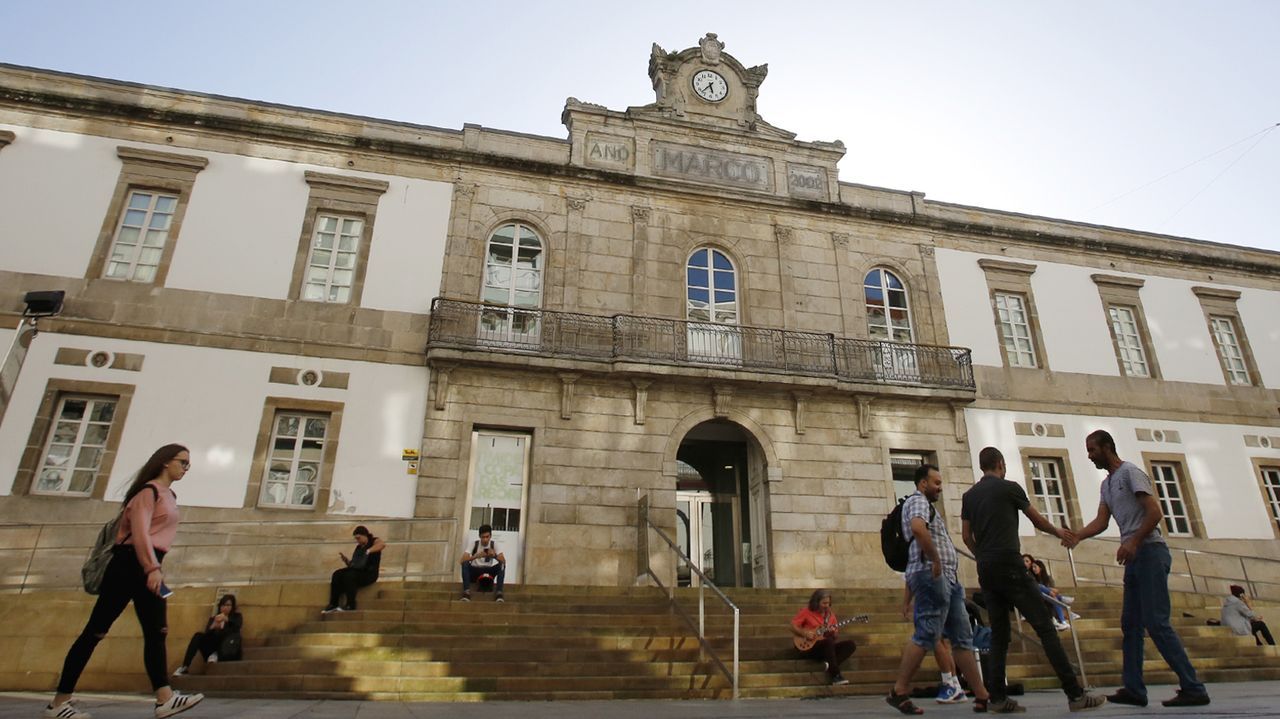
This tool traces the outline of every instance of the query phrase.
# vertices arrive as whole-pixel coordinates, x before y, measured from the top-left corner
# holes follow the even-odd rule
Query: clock
[[[728,95],[728,85],[724,77],[715,71],[705,69],[697,72],[692,76],[692,86],[695,93],[704,100],[715,103],[723,100]]]

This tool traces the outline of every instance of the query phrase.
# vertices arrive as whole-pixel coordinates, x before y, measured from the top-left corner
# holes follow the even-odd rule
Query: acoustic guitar
[[[793,643],[797,650],[803,652],[813,648],[824,635],[844,626],[855,623],[865,623],[869,622],[869,614],[861,614],[856,616],[843,620],[834,625],[825,625],[817,630],[817,633],[813,639],[793,635]]]

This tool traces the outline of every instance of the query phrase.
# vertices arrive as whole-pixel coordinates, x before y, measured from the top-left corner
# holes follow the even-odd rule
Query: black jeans
[[[330,597],[328,606],[333,607],[339,606],[339,600],[344,594],[347,598],[346,609],[356,609],[356,593],[357,589],[376,582],[378,575],[370,570],[346,567],[335,571],[331,577]]]
[[[854,653],[857,644],[852,640],[839,641],[829,637],[819,640],[813,647],[801,653],[802,657],[828,662],[827,674],[830,678],[840,674],[840,665]]]
[[[1269,629],[1265,622],[1260,620],[1251,620],[1251,630],[1255,637],[1258,646],[1263,645],[1264,638],[1267,645],[1275,645],[1275,642]]]
[[[181,664],[182,667],[189,667],[195,656],[197,651],[207,660],[210,655],[218,651],[225,633],[221,631],[197,632],[192,636]]]
[[[1084,692],[1051,620],[1048,608],[1044,602],[1038,585],[1025,568],[1019,557],[1005,562],[978,562],[978,573],[992,631],[992,646],[989,656],[990,671],[985,675],[985,683],[993,701],[997,702],[1007,698],[1006,678],[1007,656],[1011,633],[1010,613],[1015,608],[1021,612],[1038,636],[1046,656],[1053,667],[1068,698],[1077,698]]]
[[[67,653],[57,688],[59,694],[72,694],[83,671],[91,658],[97,645],[127,606],[132,601],[144,637],[144,666],[154,691],[168,685],[166,645],[167,627],[166,601],[146,588],[147,576],[138,562],[134,548],[128,545],[116,546],[104,576],[100,592],[86,625]],[[157,558],[163,561],[164,553],[156,549]]]

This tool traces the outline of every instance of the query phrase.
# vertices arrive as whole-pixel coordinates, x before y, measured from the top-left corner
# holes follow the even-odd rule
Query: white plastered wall
[[[1145,468],[1141,453],[1147,452],[1185,455],[1186,480],[1194,484],[1196,503],[1209,539],[1274,539],[1267,510],[1251,459],[1264,457],[1280,463],[1280,446],[1267,449],[1245,446],[1244,435],[1273,435],[1276,428],[1124,418],[1083,416],[976,409],[965,409],[974,477],[953,479],[960,493],[979,478],[978,454],[985,446],[995,446],[1006,456],[1007,478],[1027,488],[1020,447],[1067,450],[1082,519],[1090,522],[1097,514],[1101,483],[1106,475],[1089,461],[1085,449],[1085,437],[1097,428],[1109,431],[1115,439],[1119,456]],[[1062,424],[1065,436],[1060,438],[1015,435],[1014,422]],[[1135,430],[1139,427],[1178,431],[1180,443],[1138,441]],[[1035,533],[1028,519],[1021,518],[1021,534],[1028,535]],[[1114,521],[1104,536],[1119,537]]]
[[[165,286],[184,289],[281,299],[287,296],[309,191],[303,175],[308,170],[385,180],[390,187],[379,200],[362,306],[377,309],[424,313],[439,289],[451,194],[449,183],[347,171],[313,165],[217,153],[3,124],[17,136],[0,159],[0,231],[0,268],[14,271],[59,276],[84,277],[122,166],[115,152],[119,145],[208,157],[210,164],[197,175]]]
[[[106,496],[115,499],[136,470],[156,447],[169,442],[185,443],[192,451],[193,470],[176,488],[184,506],[245,507],[253,453],[265,400],[268,396],[301,398],[344,403],[344,411],[333,478],[334,512],[394,517],[413,517],[418,477],[407,473],[401,450],[420,447],[429,371],[422,367],[376,364],[42,333],[33,343],[0,431],[0,494],[10,494],[18,465],[46,384],[51,377],[135,385],[135,389]],[[52,364],[58,347],[144,354],[144,366],[140,372]],[[351,373],[347,391],[268,383],[272,365]]]
[[[1193,286],[1212,286],[1241,291],[1239,311],[1265,386],[1280,386],[1280,297],[1280,292],[1153,276],[1106,272],[1145,279],[1140,295],[1163,380],[1216,384],[1226,383],[1197,297],[1192,293]],[[1031,281],[1050,370],[1114,376],[1119,374],[1103,304],[1091,275],[1101,271],[1094,268],[1038,261]],[[985,275],[977,263],[984,255],[939,248],[936,255],[945,314],[952,344],[972,348],[975,365],[998,366],[1003,365]]]

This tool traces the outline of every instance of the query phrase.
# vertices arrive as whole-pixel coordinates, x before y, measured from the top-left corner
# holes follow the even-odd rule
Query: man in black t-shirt
[[[1017,608],[1035,630],[1068,698],[1070,711],[1096,708],[1105,703],[1104,697],[1085,693],[1062,645],[1038,586],[1022,562],[1019,535],[1019,512],[1025,514],[1037,528],[1059,538],[1073,537],[1068,530],[1055,527],[1032,505],[1021,486],[1004,478],[1006,471],[1003,454],[995,447],[986,447],[979,453],[979,464],[985,476],[962,496],[962,526],[964,543],[976,556],[979,580],[989,615],[992,637],[989,659],[990,671],[985,679],[990,696],[989,711],[999,714],[1023,710],[1007,696],[1006,679],[1007,652],[1010,639],[1010,610]]]

